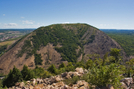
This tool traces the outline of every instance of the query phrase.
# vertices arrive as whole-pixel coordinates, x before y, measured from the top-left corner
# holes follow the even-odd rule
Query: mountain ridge
[[[0,73],[4,73],[5,74],[9,72],[9,70],[13,68],[15,66],[14,65],[19,69],[21,70],[23,66],[23,65],[27,65],[28,67],[33,69],[37,65],[42,66],[40,67],[47,68],[50,64],[54,64],[58,66],[60,63],[65,62],[75,62],[83,60],[87,61],[86,60],[88,59],[87,55],[90,54],[99,54],[101,58],[102,58],[105,53],[110,51],[111,48],[117,48],[122,49],[122,55],[125,55],[125,53],[119,44],[104,33],[98,29],[94,27],[87,24],[54,24],[45,27],[41,27],[35,30],[31,33],[29,34],[25,37],[20,40],[16,45],[3,55],[0,58]]]

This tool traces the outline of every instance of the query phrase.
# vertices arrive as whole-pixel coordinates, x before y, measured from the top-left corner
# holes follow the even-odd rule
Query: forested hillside
[[[79,24],[55,24],[44,27],[40,27],[29,34],[23,37],[13,44],[10,49],[5,52],[0,58],[0,73],[8,73],[10,69],[11,69],[15,66],[14,65],[21,70],[23,67],[23,65],[27,65],[29,67],[33,69],[34,68],[38,65],[41,67],[46,68],[52,64],[54,64],[57,66],[58,66],[63,62],[68,63],[66,62],[71,62],[76,63],[76,62],[84,60],[86,62],[89,58],[89,54],[95,56],[90,56],[90,59],[95,59],[93,58],[97,55],[100,55],[97,57],[103,58],[106,52],[110,52],[111,48],[116,48],[121,49],[121,54],[123,57],[123,61],[127,61],[125,59],[125,54],[121,47],[117,42],[113,40],[103,32],[96,28],[90,25],[86,24],[82,24],[78,23]],[[8,66],[3,66],[6,64]]]
[[[109,36],[118,42],[122,47],[125,51],[127,55],[128,56],[129,56],[133,55],[134,57],[134,30],[106,30],[102,29],[103,33],[104,32]]]

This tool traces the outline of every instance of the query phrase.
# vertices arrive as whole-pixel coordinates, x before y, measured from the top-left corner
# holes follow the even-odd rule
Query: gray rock
[[[130,84],[134,82],[133,81],[132,78],[125,78],[123,79],[119,82],[124,82],[125,83],[128,88]]]
[[[77,68],[74,70],[80,74],[84,74],[84,72],[83,68]]]

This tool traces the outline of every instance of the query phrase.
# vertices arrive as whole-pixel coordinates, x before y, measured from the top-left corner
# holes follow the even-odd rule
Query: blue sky
[[[37,28],[41,26],[45,26],[53,24],[62,23],[86,23],[101,29],[134,29],[134,0],[0,0],[0,28]]]

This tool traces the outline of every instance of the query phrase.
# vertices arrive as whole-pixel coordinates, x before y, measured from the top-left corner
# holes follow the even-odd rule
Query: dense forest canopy
[[[36,65],[40,65],[42,61],[40,60],[42,59],[38,57],[36,52],[41,46],[45,46],[49,43],[53,44],[54,45],[56,50],[60,53],[61,53],[62,59],[63,61],[76,62],[77,60],[77,59],[82,52],[82,50],[79,50],[78,55],[76,52],[76,48],[77,50],[78,46],[82,48],[83,48],[83,44],[85,44],[92,43],[95,38],[95,36],[93,33],[90,38],[86,41],[80,41],[80,40],[85,33],[89,28],[90,26],[86,24],[71,24],[71,27],[68,23],[65,27],[64,24],[55,24],[57,25],[52,25],[44,27],[41,27],[34,31],[32,36],[28,38],[30,39],[29,40],[25,40],[24,45],[22,48],[22,49],[18,54],[18,55],[16,56],[21,57],[26,51],[27,53],[26,59],[27,58],[32,55],[34,54],[36,57],[35,56],[35,61]],[[57,47],[58,44],[62,45],[62,47]],[[31,41],[32,43],[34,45],[31,45]],[[67,29],[69,30],[66,30]],[[78,30],[75,30],[76,29]]]
[[[107,34],[109,36],[119,43],[125,51],[127,55],[128,56],[129,56],[133,55],[134,57],[134,30],[110,30],[104,29],[106,30],[102,29],[101,30]]]

